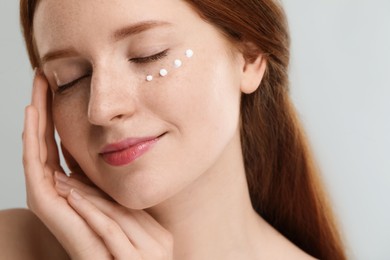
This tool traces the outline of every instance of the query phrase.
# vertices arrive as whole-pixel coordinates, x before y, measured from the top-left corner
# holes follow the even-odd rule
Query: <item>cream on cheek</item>
[[[183,52],[174,59],[172,59],[168,62],[164,64],[160,65],[160,69],[156,70],[150,70],[145,77],[146,82],[151,82],[157,77],[163,78],[167,77],[170,73],[182,67],[184,61],[185,63],[188,61],[194,56],[194,51],[191,49],[187,49]]]
[[[123,82],[114,82],[115,87],[118,91],[117,98],[118,102],[127,102],[122,98],[131,93],[124,88],[137,88],[138,95],[143,98],[144,105],[155,107],[157,110],[162,108],[162,104],[158,101],[163,99],[168,100],[172,98],[177,98],[177,87],[186,88],[189,86],[183,85],[178,86],[177,82],[182,81],[189,76],[193,60],[196,56],[195,51],[191,48],[185,48],[173,51],[172,53],[160,61],[154,61],[153,63],[138,70],[128,71],[124,70],[119,77],[107,75],[120,80]],[[53,109],[55,112],[57,124],[62,137],[69,140],[75,137],[67,134],[73,131],[68,131],[69,126],[76,126],[80,130],[86,127],[91,127],[87,114],[90,95],[89,93],[92,86],[86,86],[91,83],[89,81],[81,82],[62,93],[56,93],[54,96],[54,105]],[[53,77],[57,85],[64,84],[64,80],[59,77],[56,71],[53,71]],[[126,73],[133,75],[135,71],[136,75],[135,86],[130,79],[126,83]],[[110,88],[113,86],[98,86],[104,88]],[[148,80],[149,75],[154,79]],[[172,103],[170,103],[168,107],[172,107]]]
[[[227,48],[227,46],[220,44],[220,48],[212,48],[200,50],[199,46],[184,52],[182,64],[180,69],[173,69],[173,73],[167,75],[169,76],[158,81],[162,85],[156,85],[157,88],[154,87],[146,88],[152,90],[153,100],[148,106],[157,116],[175,127],[180,136],[180,140],[194,146],[202,139],[212,136],[217,139],[218,131],[226,132],[223,128],[228,125],[236,124],[230,120],[236,120],[239,108],[239,85],[237,82],[234,70],[234,63],[226,51],[220,51]],[[150,86],[154,86],[152,81]]]

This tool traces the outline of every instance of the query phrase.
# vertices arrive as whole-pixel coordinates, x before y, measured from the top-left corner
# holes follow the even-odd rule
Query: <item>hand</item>
[[[57,238],[72,259],[172,259],[172,239],[169,233],[164,229],[149,215],[143,211],[132,211],[121,206],[115,202],[109,201],[104,193],[73,178],[67,179],[60,166],[57,144],[54,138],[54,129],[51,111],[51,93],[46,79],[38,72],[35,77],[32,98],[32,104],[26,108],[25,122],[23,138],[23,161],[26,181],[27,199],[28,206],[42,221]],[[68,192],[71,186],[73,192]],[[54,178],[54,171],[58,172]]]
[[[113,201],[105,194],[101,191],[82,182],[74,178],[69,177],[62,173],[56,171],[55,176],[57,193],[68,199],[69,203],[75,210],[104,241],[111,251],[120,251],[122,248],[130,246],[137,250],[140,257],[139,259],[172,259],[172,249],[173,243],[171,235],[152,217],[146,212],[142,210],[132,210],[124,207]]]

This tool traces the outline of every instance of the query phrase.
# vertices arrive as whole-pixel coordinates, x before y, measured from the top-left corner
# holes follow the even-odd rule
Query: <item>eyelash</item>
[[[168,54],[169,49],[167,49],[163,51],[154,55],[146,57],[134,58],[129,59],[129,61],[130,61],[137,64],[144,64],[154,62],[159,60],[167,56]],[[89,73],[73,81],[63,85],[58,86],[56,92],[57,93],[61,93],[70,88],[74,86],[82,80],[91,76],[91,74]]]
[[[78,83],[82,80],[91,76],[93,74],[87,74],[73,81],[63,85],[58,86],[56,90],[56,93],[60,93],[59,94],[72,87]]]
[[[153,62],[156,61],[157,61],[167,56],[168,54],[169,49],[167,49],[163,51],[154,55],[146,57],[134,58],[128,60],[131,61],[131,62],[140,64]]]

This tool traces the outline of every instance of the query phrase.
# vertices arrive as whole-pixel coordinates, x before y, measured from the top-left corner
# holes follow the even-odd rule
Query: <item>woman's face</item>
[[[42,0],[38,7],[34,21],[34,32],[38,51],[43,63],[42,67],[54,94],[53,103],[53,118],[62,143],[92,181],[120,203],[131,208],[146,208],[157,204],[179,192],[218,165],[218,161],[238,134],[239,116],[241,68],[244,61],[222,34],[211,25],[203,21],[183,0],[99,0],[68,0],[64,1]],[[177,59],[182,60],[182,66],[176,69],[173,62]],[[160,69],[166,69],[169,73],[166,77],[159,76]],[[190,48],[194,53],[192,58],[186,57],[185,53]],[[123,151],[121,150],[135,143],[139,144]],[[152,81],[145,79],[149,74],[154,77]],[[107,146],[118,142],[123,144]]]

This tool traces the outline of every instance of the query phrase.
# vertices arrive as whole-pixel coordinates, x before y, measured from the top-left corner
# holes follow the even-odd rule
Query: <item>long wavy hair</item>
[[[254,93],[241,96],[241,140],[247,178],[252,204],[255,210],[276,229],[296,245],[309,254],[319,259],[340,260],[346,259],[343,244],[329,203],[319,177],[319,171],[314,160],[303,129],[289,95],[288,69],[290,54],[290,41],[286,16],[279,2],[275,0],[185,0],[203,19],[220,29],[228,39],[240,46],[245,46],[241,43],[251,43],[254,48],[242,48],[245,57],[251,59],[262,53],[267,61],[267,70],[259,87]],[[33,18],[39,0],[20,0],[20,16],[23,34],[32,67],[39,67],[40,61],[35,47],[33,29]]]

